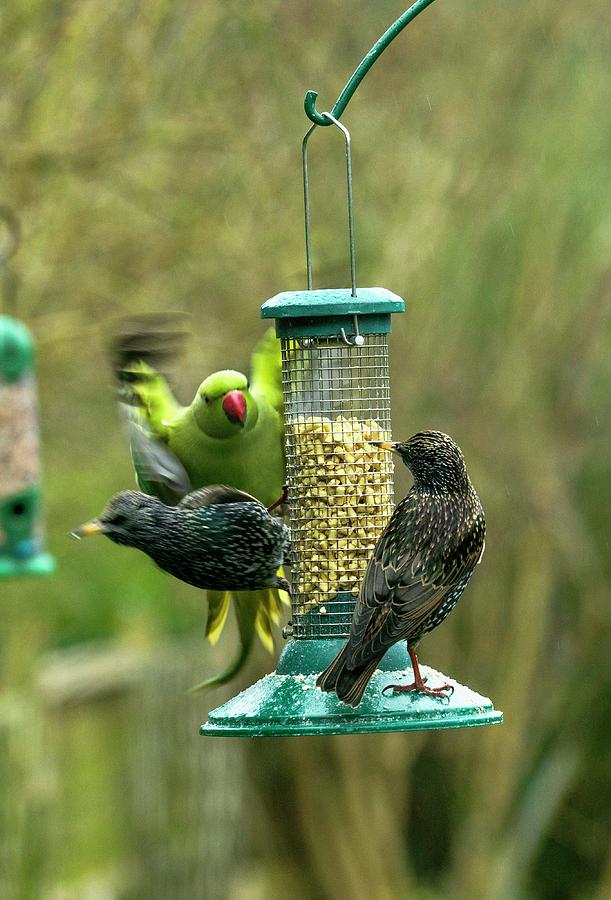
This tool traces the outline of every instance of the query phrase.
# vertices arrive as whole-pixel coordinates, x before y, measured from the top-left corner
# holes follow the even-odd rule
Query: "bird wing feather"
[[[483,512],[457,542],[450,547],[440,545],[435,538],[435,529],[422,528],[421,499],[411,492],[395,512],[377,545],[367,567],[353,619],[349,641],[348,664],[350,668],[361,665],[373,656],[384,652],[398,641],[418,637],[425,623],[443,603],[448,594],[468,578],[481,556],[483,537]],[[435,509],[428,520],[435,520]]]
[[[210,485],[194,491],[182,499],[179,505],[181,509],[195,509],[222,504],[245,503],[254,503],[265,509],[261,503],[253,496],[243,491],[224,485]]]
[[[124,419],[127,423],[130,451],[139,486],[145,493],[149,493],[169,505],[175,505],[191,491],[192,487],[188,474],[178,458],[167,445],[156,437],[152,432],[145,417],[138,407],[122,403],[120,405]]]
[[[131,454],[137,481],[141,489],[169,505],[174,505],[193,488],[183,464],[167,445],[167,422],[177,415],[181,408],[172,393],[164,376],[153,367],[157,364],[169,360],[177,355],[187,333],[185,329],[185,316],[177,313],[158,313],[122,319],[117,325],[110,343],[110,357],[118,384],[119,409],[127,428]]]

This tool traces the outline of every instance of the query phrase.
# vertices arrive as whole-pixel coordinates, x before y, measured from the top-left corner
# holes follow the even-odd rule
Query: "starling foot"
[[[442,685],[436,688],[430,688],[426,686],[427,677],[422,677],[420,672],[419,665],[414,645],[408,643],[407,647],[412,665],[414,676],[414,681],[409,684],[387,685],[382,691],[383,694],[390,690],[394,693],[412,692],[416,692],[441,699],[449,700],[454,691],[454,686],[450,684]]]
[[[448,700],[454,691],[454,685],[447,684],[434,688],[427,687],[425,683],[427,678],[415,681],[410,684],[387,685],[382,691],[383,694],[392,690],[393,693],[414,692],[421,693],[427,696],[432,696],[444,700]]]

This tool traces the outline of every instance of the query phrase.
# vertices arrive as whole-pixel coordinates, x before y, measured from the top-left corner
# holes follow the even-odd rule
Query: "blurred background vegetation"
[[[407,297],[409,311],[397,320],[391,342],[394,434],[400,439],[428,426],[450,432],[462,446],[488,515],[488,547],[484,564],[454,616],[422,646],[423,660],[492,697],[505,714],[504,726],[460,732],[242,742],[198,738],[197,725],[230,691],[186,698],[183,690],[235,649],[229,632],[214,655],[204,643],[202,595],[158,572],[145,557],[100,543],[76,546],[65,533],[99,510],[109,495],[133,484],[129,460],[115,411],[105,347],[114,316],[173,308],[191,311],[195,338],[175,380],[185,401],[204,374],[229,364],[243,370],[262,327],[257,308],[269,295],[305,285],[299,145],[307,124],[300,105],[306,88],[316,88],[326,109],[375,38],[406,8],[400,1],[233,0],[5,0],[0,11],[0,197],[21,219],[24,240],[12,264],[20,280],[17,312],[37,334],[49,543],[60,564],[52,579],[0,583],[0,896],[12,898],[335,898],[607,898],[611,896],[611,692],[609,344],[611,123],[608,0],[580,4],[494,0],[436,4],[415,21],[377,64],[344,115],[353,135],[359,284],[385,286]],[[323,287],[348,284],[341,137],[328,129],[312,143],[316,282]],[[243,680],[247,684],[274,664],[261,650]]]

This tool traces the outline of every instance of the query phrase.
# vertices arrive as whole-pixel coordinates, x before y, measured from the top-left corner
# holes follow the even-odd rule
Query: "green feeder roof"
[[[374,287],[372,288],[357,288],[355,297],[349,288],[293,291],[282,292],[267,300],[261,307],[261,318],[287,318],[320,317],[343,315],[389,314],[406,311],[404,299],[384,288]]]
[[[384,288],[357,288],[355,297],[350,288],[290,291],[280,293],[266,301],[261,308],[262,319],[275,319],[278,337],[332,336],[339,334],[340,330],[357,317],[359,332],[363,334],[383,334],[391,331],[391,314],[405,311],[404,299]]]
[[[388,651],[370,682],[360,705],[354,709],[340,702],[335,695],[321,692],[315,685],[317,674],[327,666],[343,645],[344,640],[324,639],[302,639],[289,641],[281,655],[276,672],[272,673],[210,713],[208,720],[201,728],[201,735],[232,737],[330,735],[382,732],[398,732],[480,726],[500,723],[503,717],[489,699],[450,679],[455,688],[454,693],[445,701],[419,694],[383,694],[382,689],[390,684],[405,682],[410,676],[410,661],[404,645],[396,645]],[[445,676],[426,666],[420,666],[422,674],[428,676],[431,685],[449,680]]]

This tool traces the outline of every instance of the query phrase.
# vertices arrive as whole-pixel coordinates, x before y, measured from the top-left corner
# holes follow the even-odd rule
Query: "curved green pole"
[[[417,0],[399,19],[395,21],[373,46],[355,70],[346,84],[330,112],[335,119],[339,119],[365,75],[385,49],[402,30],[421,12],[429,6],[435,0]],[[311,90],[306,93],[304,101],[304,109],[309,119],[317,125],[326,126],[333,124],[332,120],[327,118],[325,113],[319,113],[316,109],[317,92]]]

